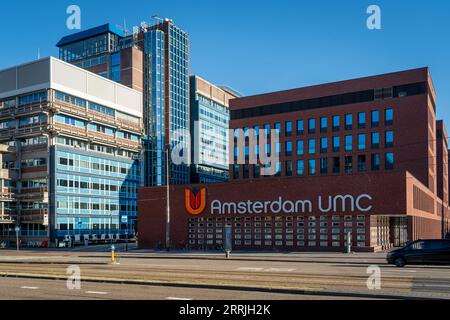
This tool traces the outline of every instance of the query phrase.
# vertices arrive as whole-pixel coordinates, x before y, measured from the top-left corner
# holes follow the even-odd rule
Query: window
[[[377,132],[373,132],[371,136],[371,145],[372,149],[378,149],[380,145],[380,134]]]
[[[321,138],[320,147],[320,152],[322,153],[326,153],[328,150],[328,138]]]
[[[327,132],[328,122],[328,118],[326,117],[322,117],[320,120],[320,132],[324,133]]]
[[[385,134],[385,145],[387,148],[392,147],[393,147],[394,141],[394,132],[392,131],[386,131]]]
[[[380,170],[380,155],[378,154],[372,154],[371,157],[371,167],[372,171],[376,171]]]
[[[293,174],[293,162],[291,161],[286,161],[286,165],[285,163],[286,169],[285,167],[286,171],[286,176],[292,176]]]
[[[323,174],[328,174],[328,158],[321,158],[320,161],[320,173]]]
[[[334,157],[333,160],[333,173],[340,173],[340,158],[338,157]]]
[[[297,143],[297,155],[304,155],[304,141],[302,140],[298,140]]]
[[[281,123],[275,123],[275,126],[274,127],[276,131],[277,131],[280,136],[281,132]]]
[[[315,133],[316,123],[315,119],[309,119],[308,124],[308,132],[311,134]]]
[[[346,114],[345,117],[345,129],[348,130],[352,130],[353,122],[353,118],[352,114]]]
[[[300,136],[298,135],[303,135],[304,131],[304,124],[303,120],[297,120],[297,135]]]
[[[333,131],[339,131],[340,127],[340,116],[333,116],[332,120],[333,124]]]
[[[358,128],[360,129],[364,129],[366,126],[366,114],[365,112],[362,112],[358,113]]]
[[[359,134],[358,137],[358,150],[365,150],[366,148],[366,134]]]
[[[351,174],[353,171],[353,157],[351,156],[345,156],[345,173],[347,174]]]
[[[333,152],[339,152],[340,150],[340,137],[333,137]]]
[[[293,149],[293,145],[291,141],[286,141],[285,146],[286,151],[285,149],[286,156],[292,156]]]
[[[351,135],[347,135],[349,136],[345,136],[345,150],[348,151],[352,151],[353,147],[353,140]]]
[[[394,154],[391,152],[389,152],[385,154],[385,169],[388,170],[393,170],[394,168]]]
[[[358,155],[358,172],[365,172],[366,170],[366,156],[364,155]]]
[[[285,136],[288,137],[292,136],[293,127],[293,123],[290,121],[288,122],[286,122],[285,127]]]
[[[316,160],[312,159],[308,161],[309,175],[316,175]]]
[[[316,153],[316,140],[314,139],[310,139],[309,142],[309,154],[311,154],[311,155]]]
[[[250,176],[249,171],[249,165],[247,164],[243,166],[243,178],[245,179],[249,179]]]
[[[264,127],[265,134],[266,136],[270,136],[271,131],[271,127],[270,124],[265,124]]]
[[[261,169],[260,165],[254,165],[253,170],[253,177],[255,178],[259,178],[261,175]]]
[[[385,110],[385,125],[388,126],[392,125],[393,123],[393,109],[390,108]]]
[[[233,173],[233,178],[235,179],[239,179],[240,175],[239,170],[240,172],[240,167],[237,163],[236,165],[235,163]]]
[[[299,176],[303,176],[304,174],[304,160],[298,160],[297,163],[297,175]]]
[[[276,164],[276,175],[277,177],[281,176],[282,172],[282,167],[281,162],[278,161]]]
[[[379,111],[377,110],[375,110],[371,112],[371,123],[373,128],[378,127],[379,125]]]

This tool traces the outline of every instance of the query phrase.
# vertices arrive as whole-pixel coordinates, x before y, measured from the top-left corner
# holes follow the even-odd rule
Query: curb
[[[254,292],[279,293],[284,294],[312,295],[317,296],[351,297],[356,298],[379,299],[402,300],[448,300],[443,297],[428,297],[402,294],[380,293],[375,293],[371,294],[363,292],[349,291],[340,291],[309,289],[286,288],[257,287],[221,284],[199,284],[179,282],[172,282],[145,280],[116,279],[112,278],[88,277],[83,277],[82,282],[116,284],[136,285],[147,286],[163,286],[183,288],[209,289],[224,290],[230,290]],[[8,273],[0,272],[0,278],[18,278],[31,279],[58,280],[67,281],[69,277],[58,275],[43,275],[20,273]]]

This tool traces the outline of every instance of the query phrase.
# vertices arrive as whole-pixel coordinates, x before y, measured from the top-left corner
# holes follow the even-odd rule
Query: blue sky
[[[72,4],[80,5],[82,12],[82,30],[108,22],[123,25],[125,19],[129,29],[156,14],[160,16],[171,18],[191,35],[191,71],[215,83],[228,85],[247,95],[292,88],[424,66],[430,66],[438,97],[438,116],[445,119],[450,129],[450,24],[450,1],[444,0],[375,0],[371,1],[359,0],[279,0],[275,1],[263,0],[130,0],[125,1],[107,0],[0,1],[0,25],[3,39],[0,48],[0,69],[35,59],[39,48],[42,56],[58,55],[55,43],[63,36],[73,32],[66,29],[66,8]],[[372,4],[380,5],[382,12],[382,30],[371,31],[366,28],[366,8]]]

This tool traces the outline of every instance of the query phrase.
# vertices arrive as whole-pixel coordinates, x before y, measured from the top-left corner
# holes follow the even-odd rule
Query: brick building
[[[234,163],[230,164],[230,182],[216,185],[177,186],[171,188],[171,244],[188,244],[193,247],[216,246],[224,242],[224,226],[231,225],[233,246],[239,249],[284,249],[297,251],[314,250],[334,251],[343,249],[349,231],[355,249],[363,251],[373,251],[390,248],[418,238],[439,238],[448,231],[448,158],[447,135],[443,121],[436,121],[436,98],[428,68],[418,69],[291,90],[235,99],[230,102],[231,121],[230,126],[235,132],[235,143],[230,148]],[[153,247],[159,242],[164,243],[166,214],[165,188],[151,188],[139,190],[139,232],[141,247]],[[264,177],[261,173],[264,163],[250,161],[254,153],[259,158],[262,153],[277,153],[276,175]],[[267,135],[270,141],[271,130],[277,130],[281,140],[256,147],[250,141],[261,141],[262,135]],[[234,146],[238,140],[245,141],[245,146]],[[245,160],[242,164],[236,162],[241,153]]]

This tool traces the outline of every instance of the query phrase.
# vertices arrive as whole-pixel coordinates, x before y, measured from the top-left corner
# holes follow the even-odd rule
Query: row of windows
[[[320,131],[322,133],[328,132],[330,119],[333,132],[339,131],[341,127],[341,118],[344,118],[344,126],[345,130],[353,130],[354,123],[353,114],[346,114],[344,117],[338,115],[330,117],[321,117],[319,121]],[[284,132],[284,136],[289,137],[293,135],[294,129],[294,121],[286,121],[284,125],[284,131],[282,131],[282,123],[279,122],[275,123],[273,127],[280,135]],[[384,122],[387,127],[393,125],[394,117],[394,110],[390,108],[384,110]],[[357,125],[358,129],[363,129],[367,127],[366,112],[359,112],[357,115]],[[371,127],[375,128],[379,127],[380,121],[380,110],[373,110],[371,113]],[[317,127],[317,121],[314,117],[307,121],[308,126],[306,131],[310,134],[316,133]],[[305,121],[300,119],[296,121],[296,133],[298,136],[304,134],[305,130]],[[270,124],[265,124],[263,127],[266,136],[270,135],[270,131],[272,128]],[[255,135],[259,135],[260,126],[254,126]],[[244,133],[245,137],[249,137],[249,128],[244,128]],[[235,129],[235,138],[237,138],[239,133],[239,129]]]
[[[284,246],[311,247],[315,247],[319,246],[324,247],[341,247],[345,245],[344,243],[336,241],[331,242],[325,241],[315,242],[317,241],[307,241],[309,242],[301,241],[296,242],[292,241],[269,241],[271,240],[264,241],[258,240],[254,241],[248,240],[243,241],[239,240],[236,240],[233,242],[235,246],[280,246],[278,247]],[[202,239],[197,241],[192,239],[188,241],[190,245],[219,245],[223,244],[223,240],[206,240],[206,241]],[[356,244],[357,247],[363,247],[367,246],[365,242],[358,241]]]
[[[309,139],[307,142],[307,150],[305,150],[305,140],[297,140],[295,153],[297,156],[301,156],[305,154],[313,155],[320,151],[320,153],[335,152],[341,152],[341,137],[336,136],[331,138],[325,137],[318,139]],[[363,133],[356,136],[350,135],[343,137],[343,149],[346,151],[352,151],[355,149],[359,151],[367,150],[368,140],[367,134]],[[374,132],[370,134],[370,145],[371,149],[379,149],[381,145],[381,137],[379,132]],[[390,148],[394,146],[394,131],[389,130],[384,132],[384,148]],[[284,149],[285,153],[285,156],[292,156],[294,153],[294,142],[290,141],[285,141]],[[270,156],[272,152],[271,148],[271,144],[265,144],[265,154]],[[256,157],[260,157],[260,145],[254,145],[254,153]],[[244,153],[247,161],[250,155],[250,146],[245,146]],[[275,151],[277,154],[281,154],[281,144],[279,141],[275,147]],[[239,155],[239,147],[235,147],[234,154],[236,160]]]
[[[342,168],[341,159],[343,159],[344,169],[344,174],[351,174],[355,172],[360,172],[360,173],[368,171],[367,155],[358,155],[357,157],[351,156],[315,159],[303,160],[296,160],[296,176],[303,176],[307,174],[312,176],[320,172],[320,174],[328,174],[330,173],[337,174],[341,173]],[[257,178],[261,177],[261,165],[242,165],[243,170],[243,178],[246,179],[250,178],[250,167],[253,167],[253,178]],[[371,154],[370,170],[377,171],[381,170],[381,154]],[[384,170],[394,170],[394,153],[390,152],[385,153]],[[294,176],[294,162],[290,160],[284,162],[284,170],[286,176]],[[241,164],[235,164],[233,172],[233,179],[240,179]],[[276,162],[276,176],[281,176],[282,172],[282,162]],[[354,158],[356,158],[356,168],[354,168]]]
[[[319,223],[315,222],[285,222],[287,223],[279,222],[274,223],[270,222],[266,222],[244,223],[233,223],[235,224],[227,223],[225,225],[222,223],[206,223],[208,224],[200,223],[190,223],[189,226],[191,228],[199,228],[198,232],[202,232],[205,230],[200,228],[222,228],[226,226],[237,228],[245,227],[246,228],[273,228],[271,227],[280,228],[285,227],[289,228],[296,227],[304,227],[306,226],[312,228],[319,226],[323,228],[330,226],[334,227],[338,227],[342,225],[347,228],[352,227],[355,225],[358,227],[365,227],[365,220],[362,221],[358,221],[355,223],[352,221],[344,221],[346,222],[335,221],[331,222],[325,221]],[[207,233],[212,233],[214,229],[208,229]],[[251,233],[251,229],[246,229],[245,233]],[[222,232],[222,229],[216,229],[216,232]],[[253,231],[257,233],[257,231]]]
[[[138,169],[138,168],[134,166],[130,168],[131,167],[119,167],[102,163],[86,161],[84,160],[79,160],[69,159],[64,157],[60,157],[58,163],[63,166],[76,167],[87,169],[90,169],[98,171],[102,171],[112,173],[119,173],[123,175],[127,175],[133,173],[138,176],[139,172],[132,172]]]
[[[350,221],[354,220],[359,221],[365,221],[366,217],[365,215],[359,215],[355,217],[351,215],[346,215],[342,216],[340,215],[336,215],[328,216],[330,215],[314,216],[312,215],[307,217],[303,216],[273,216],[275,217],[270,216],[262,217],[258,216],[254,217],[238,217],[230,218],[232,217],[222,218],[189,218],[189,223],[196,223],[201,224],[205,222],[217,222],[215,223],[223,222],[227,222],[227,223],[235,221],[235,222],[246,221],[244,222],[276,221],[325,221],[330,219],[333,221],[339,221],[343,219],[345,221]]]

